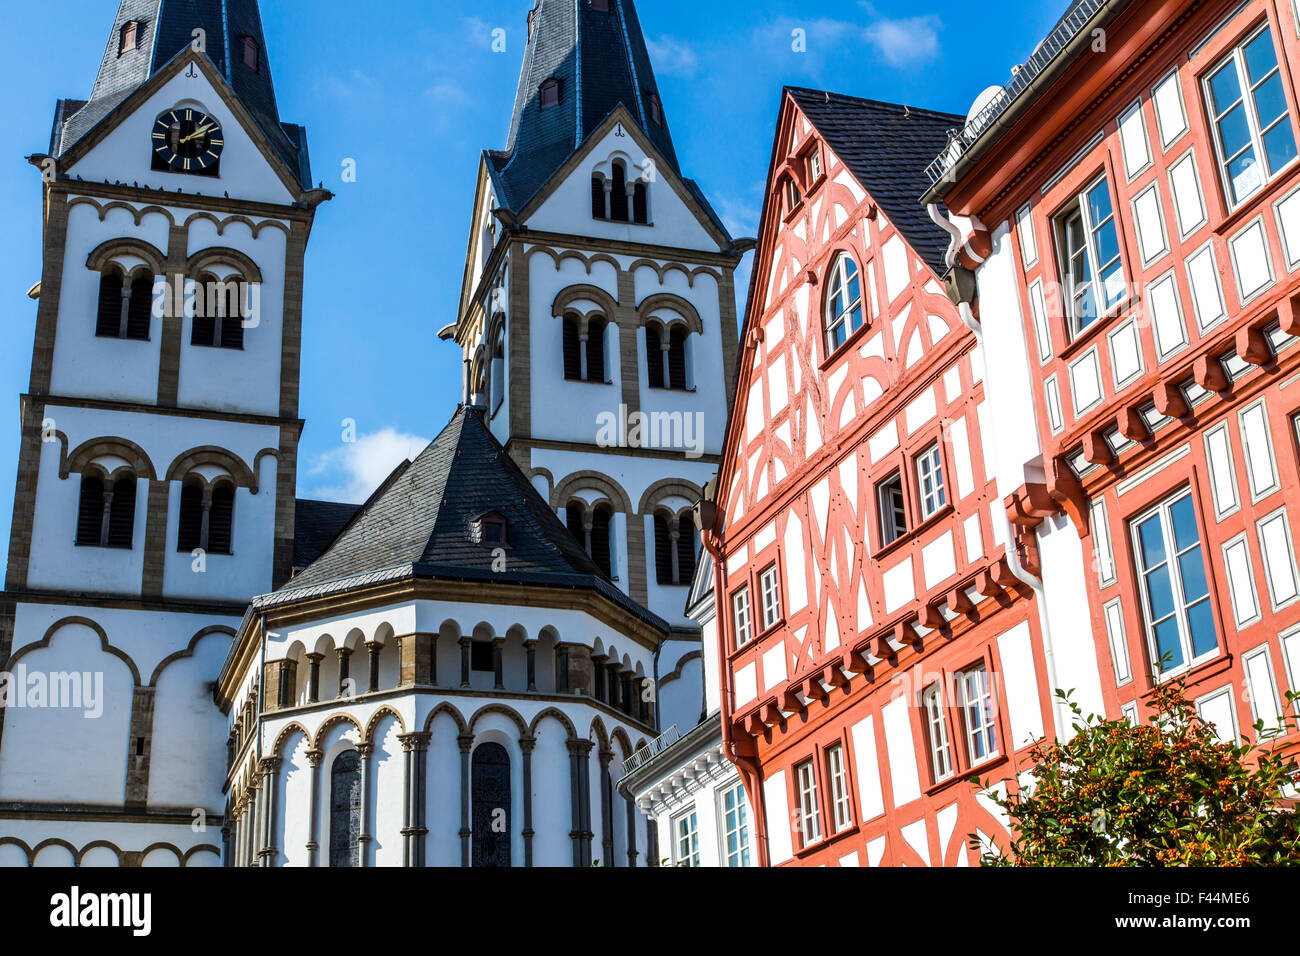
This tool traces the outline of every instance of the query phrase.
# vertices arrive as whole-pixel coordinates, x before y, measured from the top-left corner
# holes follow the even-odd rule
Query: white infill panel
[[[869,716],[852,727],[851,734],[858,778],[863,823],[873,819],[885,812],[874,728],[874,716]]]
[[[1220,520],[1238,509],[1239,503],[1228,423],[1224,422],[1205,432],[1205,440],[1207,461],[1210,471],[1211,487],[1216,519]]]
[[[900,697],[893,700],[881,710],[895,806],[900,807],[920,797],[920,782],[910,720],[909,699]]]
[[[1167,149],[1188,129],[1177,72],[1175,71],[1164,78],[1152,89],[1152,99],[1156,115],[1157,127],[1162,149]]]
[[[1187,344],[1187,339],[1175,275],[1171,272],[1154,281],[1148,290],[1148,306],[1155,335],[1158,357],[1163,360]]]
[[[1207,220],[1193,152],[1189,152],[1170,167],[1169,178],[1179,230],[1181,238],[1186,238],[1205,224]]]
[[[1245,535],[1241,535],[1224,545],[1224,560],[1228,578],[1231,601],[1236,625],[1239,629],[1257,620],[1259,616],[1259,609],[1249,557],[1249,548]]]

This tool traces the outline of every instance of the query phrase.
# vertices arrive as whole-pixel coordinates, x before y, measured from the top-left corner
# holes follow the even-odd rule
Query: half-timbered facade
[[[985,362],[977,341],[941,285],[946,235],[918,203],[925,167],[958,117],[811,90],[789,89],[783,97],[742,346],[738,397],[714,500],[701,508],[705,543],[716,559],[725,748],[746,779],[766,865],[969,865],[968,834],[997,840],[1004,831],[991,802],[968,785],[971,774],[996,775],[1019,750],[1053,730],[1042,631],[1026,567],[1036,564],[1034,549],[1013,542],[991,463]]]
[[[945,209],[953,235],[949,265],[989,350],[1025,358],[993,384],[989,400],[1007,442],[1004,491],[1013,520],[1028,533],[1068,542],[1043,560],[1044,578],[1080,613],[1060,630],[1093,636],[1099,682],[1087,701],[1090,710],[1145,720],[1145,701],[1159,678],[1186,676],[1200,712],[1224,738],[1252,737],[1255,721],[1277,726],[1286,690],[1300,686],[1300,584],[1294,552],[1300,357],[1295,300],[1300,287],[1300,177],[1294,68],[1300,53],[1300,20],[1292,2],[1109,2],[1078,0],[1007,90],[995,89],[934,164],[928,202]]]

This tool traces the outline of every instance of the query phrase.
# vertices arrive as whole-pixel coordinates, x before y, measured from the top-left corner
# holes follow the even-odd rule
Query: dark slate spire
[[[536,0],[529,18],[530,29],[506,150],[488,154],[499,182],[504,186],[509,207],[521,209],[621,103],[676,175],[681,174],[639,20],[632,0]],[[560,81],[559,104],[543,110],[540,103],[541,85],[552,79]]]
[[[121,0],[89,101],[60,100],[51,143],[51,154],[58,156],[68,150],[111,111],[194,42],[196,30],[202,29],[206,54],[259,125],[272,146],[306,187],[311,184],[304,129],[280,122],[267,50],[257,0]],[[256,44],[257,68],[244,64],[246,38]],[[122,35],[129,24],[136,24],[133,49],[123,50]]]

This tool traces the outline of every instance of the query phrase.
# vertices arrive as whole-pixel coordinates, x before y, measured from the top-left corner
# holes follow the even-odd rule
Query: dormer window
[[[560,80],[552,78],[543,82],[540,88],[540,108],[545,110],[559,105],[560,99]]]
[[[651,121],[660,126],[664,126],[664,121],[661,101],[657,94],[651,92],[646,94],[646,104],[648,113]]]
[[[139,36],[143,24],[137,20],[131,20],[123,25],[120,32],[119,57],[126,53],[137,49]]]
[[[787,176],[784,181],[783,186],[783,190],[785,195],[786,211],[787,215],[795,210],[802,201],[802,193],[798,184],[792,176]]]
[[[808,182],[812,184],[816,183],[821,177],[823,172],[822,165],[822,160],[819,148],[815,145],[807,155],[806,162]]]
[[[243,60],[244,66],[250,69],[254,72],[260,72],[260,45],[251,37],[245,36],[243,39]]]
[[[472,531],[478,543],[484,546],[493,548],[504,547],[508,546],[507,529],[507,519],[497,511],[490,511],[474,519],[472,523]]]

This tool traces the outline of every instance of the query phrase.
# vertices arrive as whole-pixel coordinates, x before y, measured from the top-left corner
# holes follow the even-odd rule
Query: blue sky
[[[261,0],[281,116],[308,127],[315,178],[338,195],[319,211],[307,258],[301,412],[307,423],[300,451],[299,496],[361,500],[405,454],[415,452],[447,422],[460,395],[458,350],[437,340],[436,330],[455,319],[479,151],[504,146],[531,0],[478,0],[473,4],[403,0],[358,5],[357,0]],[[795,0],[642,0],[638,5],[681,164],[698,181],[735,236],[755,234],[781,87],[790,83],[965,114],[980,89],[1005,79],[1058,18],[1066,3],[986,0],[972,17],[970,4],[946,0],[827,0],[815,5]],[[18,397],[28,384],[36,306],[24,294],[40,278],[41,188],[39,173],[23,157],[47,149],[55,98],[87,96],[116,10],[114,0],[59,0],[57,22],[45,4],[8,4],[9,36],[21,38],[0,61],[0,88],[10,90],[0,131],[0,304],[4,318],[0,356],[0,548],[7,548],[19,438]],[[360,441],[342,443],[343,420],[355,420]],[[492,52],[492,30],[506,29],[507,51]],[[343,162],[356,160],[357,182],[341,182]],[[807,52],[793,51],[793,30],[806,30]]]

